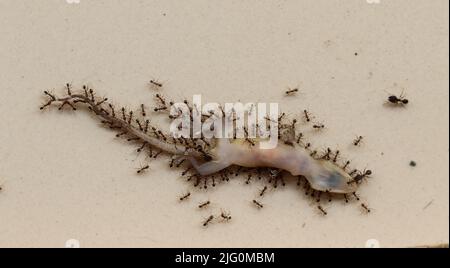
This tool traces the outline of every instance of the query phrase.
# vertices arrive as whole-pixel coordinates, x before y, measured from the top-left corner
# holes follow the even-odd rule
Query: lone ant
[[[361,207],[368,213],[372,212],[371,211],[370,209],[366,204],[362,203],[361,202]]]
[[[153,79],[149,81],[150,83],[158,87],[162,87],[164,85],[156,80],[153,80]]]
[[[395,95],[390,95],[388,98],[388,102],[389,102],[396,105],[404,105],[408,104],[409,100],[405,98],[403,91],[399,97],[398,97]]]
[[[358,136],[358,137],[354,139],[353,144],[354,146],[358,146],[361,142],[363,138],[363,136]]]
[[[200,208],[200,209],[205,207],[209,205],[210,203],[210,201],[205,201],[207,202],[202,203],[197,207]]]
[[[304,113],[304,117],[306,121],[306,122],[310,122],[311,121],[311,117],[310,113],[306,110],[304,110],[303,113]]]
[[[204,221],[203,226],[207,226],[214,218],[214,217],[215,216],[211,215]]]
[[[263,208],[263,205],[259,202],[255,200],[251,201],[260,209]]]
[[[186,194],[179,198],[180,201],[184,201],[185,200],[188,198],[190,198],[188,197],[192,194],[189,192],[186,193]]]
[[[315,123],[313,126],[314,129],[319,130],[325,128],[325,125],[321,123]]]
[[[292,95],[300,90],[297,88],[290,89],[290,88],[286,91],[285,92],[285,93],[287,96]]]

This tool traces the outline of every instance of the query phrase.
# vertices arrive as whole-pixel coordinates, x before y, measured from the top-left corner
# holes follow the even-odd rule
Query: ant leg
[[[199,164],[197,160],[193,157],[189,157],[189,160],[194,167],[200,175],[204,176],[212,174],[217,172],[230,166],[231,165],[225,162],[215,161],[211,161],[201,164]]]

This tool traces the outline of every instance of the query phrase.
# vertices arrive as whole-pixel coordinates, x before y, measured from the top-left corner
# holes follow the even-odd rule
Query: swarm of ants
[[[236,166],[230,167],[210,176],[200,176],[184,157],[175,157],[162,150],[155,148],[140,138],[140,134],[148,135],[156,139],[169,144],[183,146],[205,159],[209,159],[208,150],[214,145],[204,137],[196,138],[173,137],[150,123],[149,117],[151,113],[166,114],[171,121],[177,117],[168,113],[174,101],[169,101],[160,93],[155,94],[156,105],[150,112],[143,103],[135,110],[130,110],[123,107],[118,107],[108,102],[108,98],[99,98],[94,90],[85,84],[80,92],[74,94],[71,84],[67,83],[65,87],[66,95],[62,97],[58,97],[49,91],[44,91],[47,101],[39,108],[42,110],[51,105],[59,105],[57,109],[62,110],[67,107],[74,111],[79,109],[80,105],[86,108],[100,118],[103,125],[109,129],[117,131],[116,138],[124,137],[128,141],[138,146],[136,150],[138,153],[146,152],[150,159],[155,159],[162,155],[169,155],[169,168],[184,168],[180,175],[195,186],[204,189],[215,187],[220,183],[228,182],[231,177],[236,177],[244,173],[245,183],[250,184],[255,176],[259,180],[265,180],[265,185],[258,193],[258,198],[262,199],[269,189],[287,185],[284,179],[286,175],[284,171],[265,167],[251,168]],[[303,127],[315,130],[324,130],[325,124],[314,121],[314,117],[307,109],[300,112],[304,120],[293,119],[289,120],[284,112],[277,118],[266,118],[266,120],[277,120],[279,127],[278,138],[283,143],[294,147],[299,146],[307,150],[314,159],[324,159],[342,167],[353,179],[349,183],[360,184],[372,175],[372,170],[357,171],[357,169],[349,170],[350,161],[341,161],[341,151],[328,148],[324,150],[313,149],[311,143],[306,141],[306,133],[297,131],[298,122],[303,121]],[[313,190],[303,176],[297,176],[297,186],[308,196],[317,203],[316,207],[318,212],[324,216],[328,214],[322,203],[323,196],[327,196],[326,201],[331,202],[335,197],[348,203],[352,200],[360,201],[359,197],[355,192],[350,196],[343,194],[335,194]],[[201,225],[208,226],[215,218],[225,222],[230,222],[232,216],[228,213],[223,212],[218,216],[209,216]],[[403,105],[409,102],[402,97],[389,96],[389,102]],[[263,209],[264,205],[261,201],[254,199],[251,202],[256,209]],[[136,174],[144,174],[151,166],[147,164],[137,169]],[[180,202],[185,202],[192,196],[190,191],[178,198]],[[254,141],[248,137],[248,130],[244,128],[246,135],[245,140],[249,146],[254,146]],[[151,80],[150,84],[158,89],[162,88],[163,84],[155,80]],[[351,144],[358,147],[364,137],[358,136]],[[202,209],[210,205],[210,200],[198,205],[198,209]],[[294,94],[299,90],[295,88],[285,92],[286,96]],[[367,204],[361,203],[360,207],[367,212],[371,211]],[[184,102],[191,111],[196,108],[185,99]],[[212,114],[202,114],[202,122],[209,118]],[[130,125],[141,133],[131,131]]]

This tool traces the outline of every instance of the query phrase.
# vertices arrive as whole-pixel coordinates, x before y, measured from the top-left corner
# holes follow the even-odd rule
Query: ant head
[[[408,103],[408,99],[403,99],[402,102],[403,104],[407,104]]]
[[[349,183],[348,182],[352,181],[352,177],[341,168],[328,161],[324,160],[320,160],[319,165],[311,170],[310,175],[306,176],[307,179],[313,189],[321,191],[327,191],[333,193],[351,193],[356,191],[357,184]]]

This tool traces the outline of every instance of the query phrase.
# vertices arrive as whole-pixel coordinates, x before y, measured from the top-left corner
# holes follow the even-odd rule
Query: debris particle
[[[434,201],[434,199],[433,199],[427,203],[423,208],[423,210],[427,209]]]

